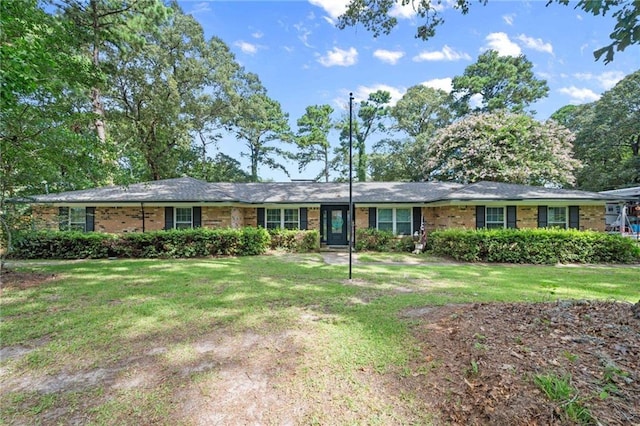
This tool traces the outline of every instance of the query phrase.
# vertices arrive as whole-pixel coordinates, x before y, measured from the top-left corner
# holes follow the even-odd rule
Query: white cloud
[[[608,71],[601,74],[597,75],[590,73],[576,73],[572,76],[580,80],[591,81],[596,81],[603,89],[608,90],[615,86],[617,83],[625,77],[625,73],[618,71]]]
[[[313,47],[309,42],[308,40],[309,36],[313,33],[302,23],[298,23],[293,25],[293,26],[296,30],[298,34],[298,38],[305,46],[309,48],[313,48]]]
[[[235,46],[240,48],[243,53],[251,55],[256,54],[258,49],[257,45],[247,42],[240,40],[234,43]]]
[[[538,39],[524,35],[525,34],[521,34],[516,38],[523,43],[525,47],[538,51],[542,52],[546,52],[553,55],[553,46],[549,43],[544,43],[539,37]]]
[[[252,37],[256,39],[259,39],[263,37],[265,35],[261,32],[259,31],[255,31],[257,32],[252,33]]]
[[[483,103],[483,96],[480,94],[476,93],[469,98],[469,106],[473,109],[479,108],[482,107]]]
[[[401,19],[410,19],[416,16],[416,12],[413,6],[412,2],[410,2],[405,5],[402,5],[396,2],[389,12],[390,16]]]
[[[561,93],[567,95],[571,98],[570,101],[571,104],[578,104],[596,101],[601,97],[597,94],[591,90],[586,88],[578,88],[574,86],[570,87],[560,88],[559,91]]]
[[[321,8],[329,15],[326,19],[330,24],[334,24],[338,17],[344,13],[348,4],[348,0],[309,0],[309,3],[313,5]]]
[[[373,52],[373,56],[382,61],[390,64],[394,65],[406,54],[401,51],[391,51],[383,49],[379,49]]]
[[[455,61],[463,59],[467,60],[471,60],[471,57],[466,53],[462,52],[457,52],[445,44],[441,51],[422,51],[418,56],[413,57],[413,61],[417,62],[430,61]]]
[[[517,56],[521,54],[521,50],[519,46],[515,43],[511,41],[506,33],[502,32],[496,32],[488,35],[485,39],[487,41],[487,45],[486,49],[494,50],[498,52],[499,55],[504,56]]]
[[[452,78],[443,78],[441,79],[433,79],[420,83],[424,86],[433,88],[443,90],[449,94],[452,90]]]
[[[325,55],[318,58],[318,62],[326,67],[337,66],[351,66],[357,63],[358,52],[354,47],[350,47],[349,50],[345,50],[335,47],[330,51],[328,51]]]
[[[515,16],[515,14],[511,14],[507,15],[503,15],[502,18],[505,23],[510,26],[512,27]]]
[[[403,95],[406,91],[406,89],[402,87],[395,87],[384,84],[375,84],[371,86],[359,86],[354,92],[354,102],[360,102],[367,99],[370,94],[380,90],[389,92],[391,96],[391,100],[389,105],[393,106],[401,99]]]
[[[189,14],[193,15],[194,16],[207,13],[211,11],[211,3],[207,2],[201,2],[195,4],[192,10],[185,12]]]

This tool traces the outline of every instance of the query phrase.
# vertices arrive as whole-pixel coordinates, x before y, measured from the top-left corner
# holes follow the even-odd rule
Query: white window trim
[[[68,210],[68,229],[72,230],[74,225],[81,225],[82,229],[81,230],[82,232],[86,232],[86,207],[69,207]],[[72,212],[75,210],[81,210],[82,212],[82,218],[83,218],[82,222],[73,222],[72,219]]]
[[[408,235],[403,234],[400,236],[412,236],[413,231],[413,209],[409,207],[376,207],[376,229],[379,229],[380,218],[379,211],[382,210],[392,210],[392,231],[393,235],[398,236],[397,229],[397,209],[405,210],[409,210],[409,219],[410,231]]]
[[[550,228],[555,227],[553,226],[559,227],[560,222],[554,222],[552,223],[550,219],[550,209],[556,209],[560,208],[564,209],[565,213],[564,229],[569,229],[569,214],[568,207],[566,206],[548,206],[547,209],[547,227]]]
[[[295,229],[300,229],[300,208],[294,208],[288,207],[290,208],[265,208],[265,213],[264,218],[265,222],[264,225],[265,229],[275,229],[273,228],[268,228],[268,223],[270,223],[268,220],[268,210],[280,210],[280,221],[279,225],[276,229],[289,229],[285,227],[285,210],[295,210],[297,213],[297,220],[296,224]]]
[[[505,229],[506,227],[506,219],[507,221],[506,212],[506,207],[502,206],[485,206],[485,228],[490,229],[498,229],[496,228],[491,228],[487,225],[492,224],[496,224],[496,225],[500,222],[490,222],[488,219],[489,215],[488,214],[488,209],[498,209],[498,208],[502,209],[502,218],[503,216],[502,224],[502,228]]]
[[[178,228],[178,223],[183,224],[189,223],[189,228],[187,229],[193,229],[193,207],[174,207],[174,216],[173,225],[174,229],[184,229],[182,228]],[[179,209],[188,209],[191,211],[190,218],[190,222],[178,222],[178,217],[177,210]]]

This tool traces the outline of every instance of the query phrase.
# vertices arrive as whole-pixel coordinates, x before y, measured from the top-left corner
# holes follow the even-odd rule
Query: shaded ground
[[[5,414],[4,419],[10,424],[59,424],[85,424],[87,420],[110,424],[161,424],[359,424],[375,415],[381,424],[519,424],[526,425],[573,424],[566,407],[580,407],[584,423],[615,425],[640,424],[640,304],[586,301],[564,301],[532,304],[503,303],[458,305],[413,309],[402,313],[422,349],[404,371],[360,371],[349,377],[326,371],[316,325],[333,319],[301,310],[298,321],[285,331],[217,329],[184,343],[184,354],[169,348],[177,342],[146,340],[132,343],[131,356],[124,361],[85,371],[43,375],[36,373],[19,375],[0,369],[0,404],[28,405],[30,401],[9,401],[5,392],[32,392],[63,396],[45,410],[29,407],[17,411],[39,413],[33,416]],[[102,418],[92,407],[123,397],[134,398],[147,392],[172,401],[170,411],[155,411],[148,398],[140,400],[141,413],[121,412],[118,418]],[[568,399],[553,402],[534,383],[536,375],[565,377],[576,390]],[[2,276],[2,288],[25,288],[57,278],[51,275],[10,272]],[[18,347],[0,347],[0,359],[21,358],[45,341]]]

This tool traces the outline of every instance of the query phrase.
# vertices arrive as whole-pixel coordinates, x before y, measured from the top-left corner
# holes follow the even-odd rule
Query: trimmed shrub
[[[431,232],[428,238],[428,249],[434,254],[452,257],[457,260],[475,262],[547,264],[562,263],[632,263],[640,261],[640,248],[633,240],[617,235],[588,231],[553,229],[510,229],[490,230],[486,229],[476,230],[453,229]]]
[[[11,254],[13,258],[33,259],[38,258],[51,258],[68,259],[118,257],[149,258],[178,258],[199,257],[212,255],[237,256],[264,254],[271,243],[268,232],[261,228],[246,227],[242,229],[211,229],[201,228],[185,230],[158,231],[143,233],[133,233],[118,235],[99,233],[85,233],[69,231],[40,231],[23,233],[17,239]]]
[[[355,247],[357,251],[400,252],[410,252],[414,250],[414,243],[412,237],[395,237],[392,232],[380,230],[373,228],[356,229],[356,236]]]
[[[320,236],[318,231],[314,230],[298,230],[276,229],[272,229],[268,231],[270,236],[270,248],[276,250],[284,250],[290,252],[307,252],[318,251],[320,247]]]

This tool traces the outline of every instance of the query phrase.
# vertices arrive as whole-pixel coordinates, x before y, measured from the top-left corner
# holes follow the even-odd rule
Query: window
[[[69,208],[69,230],[72,230],[86,232],[86,210],[83,206],[82,208]]]
[[[486,220],[485,224],[486,228],[493,229],[501,229],[505,227],[505,222],[504,207],[486,207]]]
[[[175,207],[175,229],[189,229],[193,227],[192,216],[192,208],[188,207],[187,208],[183,208]]]
[[[567,207],[548,207],[547,227],[557,227],[567,229]]]
[[[299,229],[299,209],[266,209],[266,229]]]
[[[412,221],[412,214],[410,208],[381,208],[377,210],[377,228],[381,230],[391,231],[394,235],[411,235]]]

